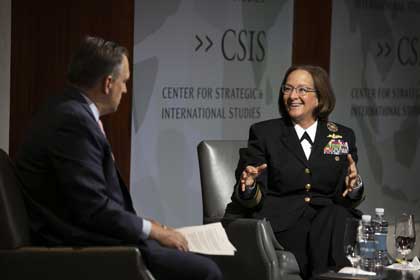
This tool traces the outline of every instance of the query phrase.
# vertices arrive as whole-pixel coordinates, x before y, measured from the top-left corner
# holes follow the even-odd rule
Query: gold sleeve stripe
[[[241,200],[241,204],[242,203],[244,207],[249,208],[253,208],[255,207],[261,202],[262,198],[262,193],[258,184],[256,185],[257,189],[256,192],[253,198],[248,200]]]

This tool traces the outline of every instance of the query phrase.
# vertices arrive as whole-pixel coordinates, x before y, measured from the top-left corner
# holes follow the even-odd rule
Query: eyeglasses
[[[303,96],[307,95],[308,92],[319,92],[315,89],[313,89],[305,86],[301,86],[295,87],[288,85],[282,85],[281,90],[281,91],[283,94],[284,95],[291,95],[294,90],[296,90],[296,92],[299,96]]]

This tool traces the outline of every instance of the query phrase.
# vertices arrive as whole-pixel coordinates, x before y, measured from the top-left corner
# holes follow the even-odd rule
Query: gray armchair
[[[122,246],[86,247],[73,248],[69,247],[52,248],[31,246],[28,221],[27,215],[19,183],[15,174],[13,166],[5,152],[0,149],[0,270],[0,278],[5,280],[34,279],[55,279],[68,280],[99,279],[103,280],[110,279],[116,279],[137,280],[141,279],[150,280],[154,279],[143,263],[141,254],[137,247]]]
[[[231,197],[235,180],[235,171],[239,156],[239,150],[247,146],[247,141],[209,140],[201,142],[198,146],[198,154],[201,182],[203,206],[203,223],[209,223],[221,221],[224,226],[230,240],[237,249],[235,256],[216,256],[212,257],[221,269],[226,280],[233,279],[265,279],[269,280],[288,279],[301,279],[298,266],[295,257],[291,252],[285,251],[275,238],[271,227],[268,221],[246,218],[249,213],[239,213],[231,208],[232,219],[224,218],[227,205],[231,202]]]

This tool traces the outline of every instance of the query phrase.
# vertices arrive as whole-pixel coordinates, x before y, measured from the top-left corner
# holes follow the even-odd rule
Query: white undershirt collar
[[[312,141],[313,144],[315,139],[317,128],[317,121],[315,121],[311,126],[306,129],[304,129],[299,125],[295,123],[294,128],[297,134],[299,140],[300,140],[305,132],[306,131]],[[300,143],[307,159],[309,160],[312,148],[312,144],[310,143],[305,139],[300,142]]]
[[[299,139],[303,136],[304,132],[306,131],[310,138],[311,138],[312,142],[315,142],[315,138],[317,129],[317,119],[311,126],[306,129],[302,128],[299,124],[294,123],[294,128],[296,132]]]
[[[88,104],[88,105],[92,112],[96,121],[99,122],[99,118],[100,116],[99,111],[97,107],[94,102],[91,101],[87,96],[82,93],[80,93],[84,98]]]

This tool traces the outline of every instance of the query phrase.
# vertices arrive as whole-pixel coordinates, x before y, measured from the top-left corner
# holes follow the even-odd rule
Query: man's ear
[[[107,96],[110,92],[110,90],[113,84],[113,79],[111,75],[109,75],[105,77],[103,81],[103,90]]]

